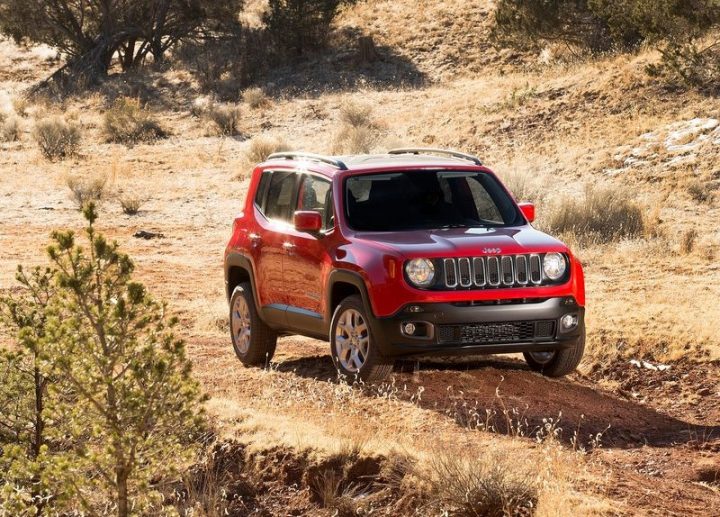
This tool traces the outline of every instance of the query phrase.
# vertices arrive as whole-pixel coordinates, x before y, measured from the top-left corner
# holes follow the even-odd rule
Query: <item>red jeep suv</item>
[[[584,310],[585,298],[583,268],[564,243],[533,228],[534,205],[516,202],[494,173],[469,154],[435,149],[396,149],[380,155],[332,157],[296,152],[273,154],[253,172],[244,210],[235,218],[232,236],[225,251],[225,277],[230,307],[230,326],[233,346],[239,359],[247,365],[266,365],[273,356],[278,335],[299,334],[328,341],[338,372],[352,379],[379,381],[389,374],[397,357],[522,352],[530,368],[550,376],[562,376],[574,370],[582,357],[585,341]]]

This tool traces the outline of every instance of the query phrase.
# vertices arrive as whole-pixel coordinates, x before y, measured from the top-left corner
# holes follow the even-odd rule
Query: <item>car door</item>
[[[293,171],[266,171],[259,186],[255,204],[257,225],[250,235],[253,261],[255,268],[255,278],[259,304],[263,311],[263,316],[277,324],[285,324],[285,309],[288,303],[287,291],[284,284],[283,271],[289,232],[292,228],[292,218],[297,196],[297,174]]]
[[[327,249],[334,229],[334,209],[332,199],[331,181],[323,176],[308,173],[300,175],[296,210],[320,212],[323,220],[323,229],[315,234],[295,231],[294,226],[287,237],[286,253],[283,272],[288,298],[288,322],[290,326],[309,332],[323,333],[324,292],[325,288],[323,284],[327,271],[332,265]]]

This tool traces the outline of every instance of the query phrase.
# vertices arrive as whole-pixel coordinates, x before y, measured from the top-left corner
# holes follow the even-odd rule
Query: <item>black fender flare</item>
[[[337,269],[331,272],[328,278],[326,290],[326,317],[328,322],[331,322],[334,310],[332,306],[332,295],[334,284],[341,282],[350,284],[357,288],[361,297],[367,314],[371,319],[375,320],[375,316],[372,309],[372,306],[366,285],[362,276],[356,272],[347,270]]]
[[[228,301],[230,300],[232,293],[230,282],[230,272],[231,268],[236,267],[245,270],[248,274],[252,289],[254,302],[258,313],[260,312],[260,308],[258,304],[258,296],[253,265],[249,258],[237,252],[231,252],[225,257],[224,270],[226,296]]]

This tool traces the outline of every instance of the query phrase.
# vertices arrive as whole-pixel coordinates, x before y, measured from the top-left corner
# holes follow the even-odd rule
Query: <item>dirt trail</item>
[[[555,420],[560,440],[568,446],[589,448],[591,457],[613,473],[607,495],[626,504],[629,513],[641,515],[717,515],[720,510],[720,423],[717,388],[720,384],[720,366],[717,362],[700,365],[676,363],[666,372],[639,370],[628,364],[614,364],[615,377],[625,379],[625,385],[609,391],[592,379],[576,374],[564,379],[547,379],[531,371],[520,361],[507,357],[490,357],[467,360],[403,362],[396,367],[394,383],[414,387],[403,392],[414,395],[422,385],[419,407],[438,413],[462,428],[491,425],[497,433],[519,435],[519,439],[532,442],[539,429],[551,419]],[[329,355],[322,354],[324,343],[285,338],[279,347],[277,370],[320,382],[334,382],[334,369]],[[504,417],[503,410],[510,415],[510,422]],[[698,391],[707,395],[694,396]]]

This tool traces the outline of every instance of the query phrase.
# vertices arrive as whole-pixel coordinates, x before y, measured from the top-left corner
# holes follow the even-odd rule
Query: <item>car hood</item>
[[[542,253],[551,251],[566,252],[568,248],[560,241],[527,225],[522,227],[502,228],[457,228],[433,230],[421,230],[394,232],[364,232],[356,234],[356,238],[381,248],[388,248],[403,255],[407,258],[422,257],[435,257],[478,256],[492,254]]]

